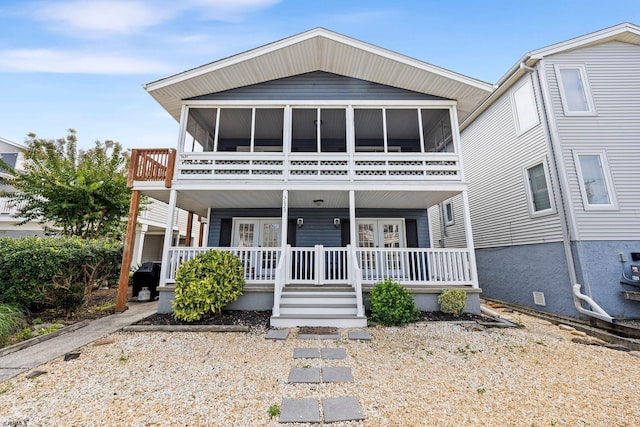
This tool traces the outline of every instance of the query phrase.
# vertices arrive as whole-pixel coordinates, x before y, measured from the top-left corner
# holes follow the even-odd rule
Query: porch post
[[[350,189],[349,194],[349,205],[350,227],[350,243],[353,249],[355,256],[355,252],[358,246],[357,243],[357,233],[355,203],[355,191]]]
[[[131,195],[129,214],[123,250],[123,255],[119,280],[115,312],[123,312],[126,308],[129,275],[134,246],[135,234],[137,226],[137,219],[139,207],[140,194],[140,190],[132,190]]]
[[[177,200],[177,191],[171,188],[170,193],[169,204],[167,214],[167,220],[164,239],[160,277],[160,286],[166,286],[169,264],[169,250],[172,245],[173,233],[173,225],[175,221],[175,215]]]
[[[191,244],[192,235],[193,223],[193,218],[194,214],[192,211],[188,211],[187,214],[187,224],[185,240],[185,246],[190,248]]]
[[[477,275],[477,271],[475,253],[475,248],[472,233],[471,221],[470,216],[470,211],[468,199],[468,194],[466,189],[462,193],[462,197],[464,213],[464,225],[466,240],[467,247],[469,251],[469,266],[471,275],[472,285],[473,288],[478,288],[479,286]]]
[[[198,243],[198,247],[202,247],[203,246],[204,228],[204,223],[202,222],[202,218],[199,214],[197,219],[199,226],[199,232]]]
[[[281,246],[283,251],[282,253],[283,255],[287,245],[288,237],[288,190],[283,190],[282,201],[282,209],[281,216],[282,214],[281,223]]]

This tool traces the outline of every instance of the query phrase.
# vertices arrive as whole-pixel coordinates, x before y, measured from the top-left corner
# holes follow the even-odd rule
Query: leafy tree
[[[119,143],[108,140],[104,142],[96,141],[94,147],[85,151],[77,149],[77,139],[75,130],[69,128],[67,137],[53,140],[39,138],[33,133],[27,135],[24,170],[18,171],[10,170],[14,176],[9,182],[17,191],[3,194],[9,197],[18,210],[17,216],[25,219],[21,224],[36,221],[43,225],[48,234],[67,236],[78,236],[84,239],[92,239],[100,237],[121,237],[125,228],[131,194],[126,185],[127,177],[128,154],[124,151]]]

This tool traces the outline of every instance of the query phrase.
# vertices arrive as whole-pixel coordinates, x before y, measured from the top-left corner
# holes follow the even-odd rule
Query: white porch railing
[[[218,248],[231,252],[242,260],[245,268],[245,282],[260,284],[258,283],[270,284],[275,282],[276,278],[276,271],[281,252],[281,248],[267,248],[261,247],[253,248]],[[171,280],[175,280],[177,268],[183,263],[193,258],[199,254],[215,248],[173,247],[169,251],[169,268],[167,269],[168,275],[167,279]]]
[[[291,261],[288,265],[287,283],[304,284],[312,284],[319,285],[337,283],[348,283],[350,280],[348,262],[348,248],[343,247],[333,248],[317,245],[313,248],[303,247],[295,247],[290,249],[290,257]]]
[[[197,179],[218,180],[238,179],[249,180],[307,181],[317,180],[348,181],[389,180],[460,181],[460,166],[458,154],[454,153],[309,153],[286,153],[261,152],[257,153],[237,152],[205,152],[203,153],[182,153],[178,155],[176,179],[181,180]]]
[[[287,247],[286,257],[281,255],[282,249],[261,247],[253,248],[219,248],[233,253],[241,259],[245,267],[245,279],[248,283],[261,284],[274,284],[281,277],[276,277],[279,268],[281,268],[282,284],[310,284],[319,285],[337,283],[348,283],[355,287],[358,281],[368,284],[373,284],[388,278],[406,285],[474,285],[470,267],[469,249],[384,248],[356,248],[355,261],[350,258],[351,247],[326,247],[318,245],[314,247]],[[168,280],[175,280],[175,275],[180,264],[212,248],[172,247],[169,251]]]
[[[0,214],[5,215],[14,215],[16,214],[18,210],[18,206],[12,206],[12,205],[9,198],[7,197],[0,197]]]
[[[423,285],[473,285],[468,249],[433,249],[411,248],[357,248],[357,255],[358,265],[362,272],[362,283],[372,284],[388,278],[396,281],[401,284]]]

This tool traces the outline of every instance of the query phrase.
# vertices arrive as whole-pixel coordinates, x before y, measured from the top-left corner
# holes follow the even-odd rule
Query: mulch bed
[[[225,310],[218,314],[205,316],[202,320],[195,322],[185,322],[176,320],[171,314],[154,314],[134,324],[137,325],[235,325],[248,326],[254,328],[268,328],[271,311],[249,311]],[[421,312],[419,321],[467,321],[486,320],[485,318],[476,315],[465,313],[459,316],[455,316],[437,311],[439,312]],[[323,328],[313,328],[312,332],[299,332],[314,334],[321,333],[315,331]],[[366,316],[371,317],[368,311]]]

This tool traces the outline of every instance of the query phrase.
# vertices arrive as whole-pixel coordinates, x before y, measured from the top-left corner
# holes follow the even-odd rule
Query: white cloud
[[[171,18],[173,11],[165,7],[155,7],[152,3],[140,1],[104,0],[93,1],[77,0],[63,2],[47,3],[36,8],[36,18],[43,21],[52,23],[56,29],[65,32],[73,32],[80,31],[77,36],[82,37],[90,33],[108,33],[129,34],[161,23]]]
[[[172,71],[171,67],[164,63],[110,53],[100,53],[84,51],[70,51],[46,49],[20,49],[0,51],[0,71],[9,72],[39,72],[62,73],[107,74],[157,74]]]

